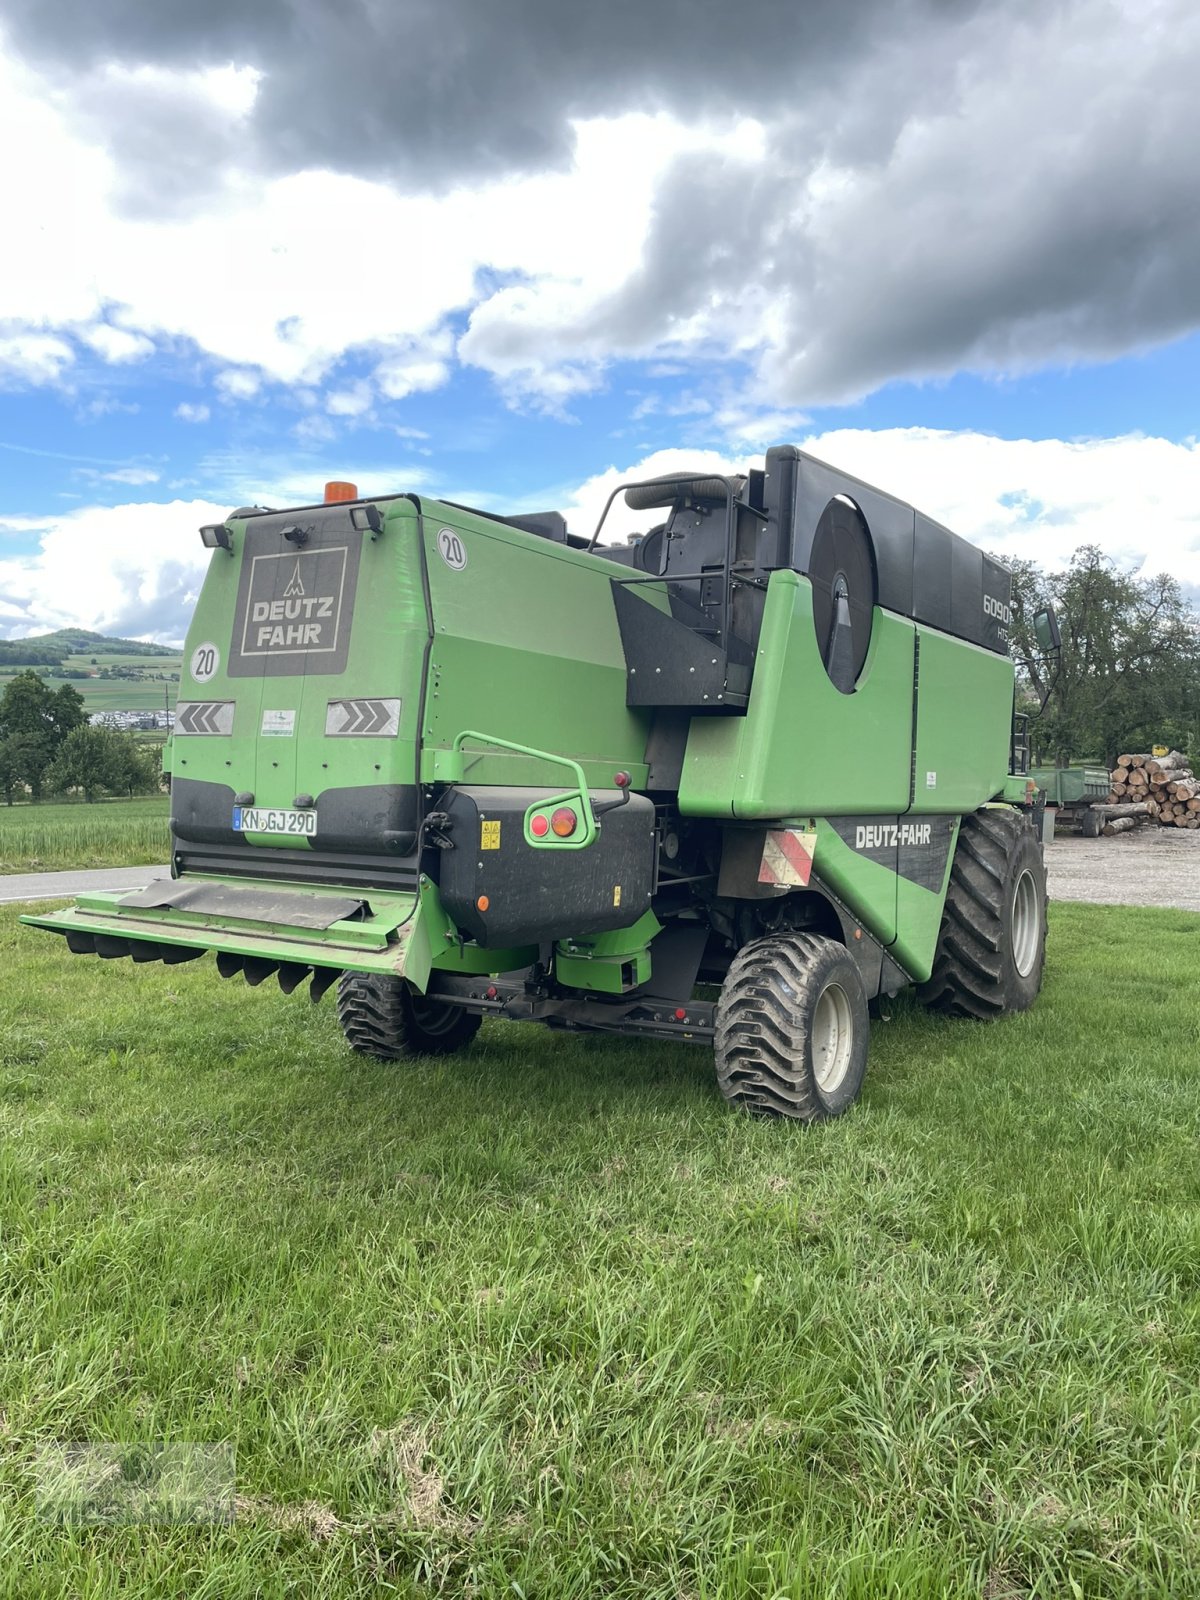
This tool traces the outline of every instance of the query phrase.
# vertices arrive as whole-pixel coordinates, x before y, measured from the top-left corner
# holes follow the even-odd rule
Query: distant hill
[[[155,644],[107,636],[77,628],[65,628],[48,633],[16,640],[0,640],[0,666],[58,666],[70,655],[82,655],[100,658],[107,655],[160,657],[176,656],[178,652]]]

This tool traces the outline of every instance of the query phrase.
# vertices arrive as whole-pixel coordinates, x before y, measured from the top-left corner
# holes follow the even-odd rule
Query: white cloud
[[[44,522],[38,552],[29,556],[0,559],[0,625],[8,636],[17,637],[61,626],[76,625],[102,632],[172,643],[182,638],[211,554],[201,546],[197,528],[203,523],[223,519],[228,509],[200,500],[84,508]]]
[[[237,165],[237,139],[224,153],[221,177],[206,189],[202,164],[180,177],[189,209],[137,206],[123,187],[122,99],[131,89],[156,95],[168,109],[175,94],[190,117],[245,116],[257,92],[258,76],[235,68],[201,72],[110,66],[96,68],[85,108],[12,57],[0,58],[0,148],[21,149],[26,159],[0,164],[0,215],[37,217],[0,277],[0,326],[41,343],[17,353],[29,381],[51,382],[73,359],[64,332],[82,338],[106,360],[133,360],[151,343],[179,338],[193,341],[220,369],[214,385],[223,400],[251,399],[263,379],[293,385],[319,383],[350,349],[372,357],[379,393],[392,401],[445,384],[456,356],[446,318],[484,299],[502,316],[514,277],[540,286],[546,295],[592,302],[616,289],[637,268],[659,177],[683,150],[752,150],[756,125],[744,120],[688,129],[665,115],[630,115],[575,124],[576,152],[569,170],[488,182],[435,195],[402,195],[387,184],[313,169],[274,177]],[[514,389],[527,381],[540,403],[555,407],[592,378],[530,372],[527,354],[517,365],[499,360],[490,367]],[[108,150],[91,141],[111,134]],[[619,216],[619,227],[596,224]]]
[[[199,403],[182,402],[175,408],[174,416],[181,421],[192,424],[202,424],[210,420],[210,409],[207,404]]]
[[[1200,444],[1137,435],[1097,440],[1008,440],[976,433],[912,429],[871,430],[843,429],[793,439],[810,453],[911,503],[980,546],[1052,568],[1063,566],[1080,545],[1095,544],[1128,569],[1149,574],[1167,571],[1189,586],[1200,588]],[[620,482],[692,467],[708,472],[744,471],[754,457],[709,451],[663,450],[623,468],[612,467],[592,477],[569,496],[571,531],[590,535],[608,494]],[[617,505],[609,518],[621,533],[646,523]]]
[[[261,387],[261,378],[256,372],[245,369],[229,369],[218,374],[215,380],[215,386],[223,399],[232,401],[250,399],[257,395]]]
[[[131,486],[143,486],[159,481],[160,475],[156,470],[144,467],[127,467],[99,475],[106,481]]]
[[[81,337],[85,343],[99,354],[110,364],[121,364],[145,359],[154,352],[154,343],[145,336],[105,323],[100,323],[82,331]]]
[[[365,380],[360,380],[345,388],[330,393],[327,399],[327,409],[331,415],[350,417],[358,417],[369,411],[372,403],[373,395],[370,383]]]
[[[910,501],[982,547],[1059,568],[1082,543],[1096,544],[1131,571],[1166,572],[1200,590],[1200,505],[1194,492],[1200,466],[1200,445],[1139,436],[1094,440],[1004,440],[971,432],[837,430],[797,441],[809,452]],[[222,519],[236,503],[296,504],[319,499],[323,468],[310,463],[214,457],[205,467],[206,484],[220,479],[229,496],[223,504],[200,500],[85,508],[56,517],[0,516],[0,533],[40,539],[35,554],[0,559],[0,629],[14,636],[68,624],[177,642],[185,631],[208,559],[196,532],[202,523]],[[609,494],[619,483],[691,468],[707,474],[743,470],[759,457],[671,448],[596,474],[583,483],[530,497],[539,509],[557,503],[567,514],[573,532],[590,535]],[[377,467],[349,465],[337,475],[358,483],[365,493],[389,493],[401,485]],[[646,514],[630,513],[619,499],[606,525],[605,542],[646,526]],[[425,473],[405,468],[403,487],[419,488]],[[495,496],[478,496],[464,489],[448,496],[495,504]]]
[[[34,333],[18,333],[0,337],[0,382],[7,378],[26,384],[41,385],[59,382],[74,360],[74,351],[63,339],[50,335]]]

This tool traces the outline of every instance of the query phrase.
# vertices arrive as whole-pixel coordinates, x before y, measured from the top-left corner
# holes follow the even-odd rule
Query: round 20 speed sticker
[[[454,571],[462,571],[468,563],[467,551],[461,535],[453,529],[444,527],[437,533],[437,548],[445,564]]]
[[[197,683],[206,683],[216,675],[220,666],[220,652],[213,642],[204,642],[196,647],[191,656],[190,663],[190,675]]]

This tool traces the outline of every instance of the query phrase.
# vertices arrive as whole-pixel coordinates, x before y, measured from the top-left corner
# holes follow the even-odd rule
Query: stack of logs
[[[1131,829],[1142,816],[1156,821],[1159,825],[1190,829],[1200,828],[1200,784],[1180,752],[1172,751],[1162,757],[1144,754],[1119,755],[1116,768],[1110,774],[1112,789],[1105,811],[1108,818],[1104,827],[1105,834]]]

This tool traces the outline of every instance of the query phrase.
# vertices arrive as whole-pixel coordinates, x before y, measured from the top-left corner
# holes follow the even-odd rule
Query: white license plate
[[[251,833],[274,834],[302,837],[314,837],[317,831],[317,814],[314,810],[274,809],[251,807],[234,807],[233,812],[233,830]]]

